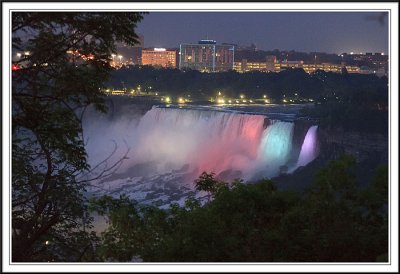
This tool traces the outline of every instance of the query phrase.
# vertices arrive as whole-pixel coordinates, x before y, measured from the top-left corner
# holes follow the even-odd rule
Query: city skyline
[[[219,43],[230,43],[245,46],[254,43],[259,50],[272,50],[276,49],[288,51],[340,53],[346,52],[350,53],[381,52],[388,53],[388,29],[387,18],[383,13],[377,12],[149,12],[138,26],[138,33],[144,34],[144,47],[157,47],[176,48],[182,43],[194,43],[202,39],[213,39]]]

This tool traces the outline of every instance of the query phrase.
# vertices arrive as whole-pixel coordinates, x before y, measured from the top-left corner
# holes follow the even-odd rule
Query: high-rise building
[[[150,49],[143,49],[142,52],[142,64],[145,65],[150,65],[156,67],[165,67],[176,68],[176,51],[174,50],[168,50],[164,48],[152,48]]]
[[[179,52],[179,68],[182,69],[187,68],[204,72],[216,72],[232,70],[234,65],[234,46],[225,44],[221,45],[217,45],[215,40],[202,40],[195,44],[181,44]]]

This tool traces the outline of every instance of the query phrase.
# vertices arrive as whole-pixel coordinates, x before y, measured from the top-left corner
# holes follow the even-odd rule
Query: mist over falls
[[[99,166],[99,170],[109,167],[123,157],[127,157],[113,175],[99,182],[105,189],[111,191],[118,185],[128,186],[140,182],[145,185],[147,180],[162,188],[169,184],[184,185],[189,189],[193,187],[193,180],[199,176],[203,171],[212,172],[222,179],[230,181],[236,178],[251,180],[276,176],[282,171],[292,170],[301,165],[305,165],[316,157],[316,126],[310,128],[304,139],[303,145],[299,154],[293,156],[293,139],[295,123],[286,121],[272,120],[263,115],[247,114],[228,111],[202,110],[195,109],[154,107],[140,117],[131,119],[125,115],[111,120],[99,117],[92,122],[90,118],[84,125],[84,132],[88,139],[87,148],[89,162],[92,167],[109,157],[107,161]]]

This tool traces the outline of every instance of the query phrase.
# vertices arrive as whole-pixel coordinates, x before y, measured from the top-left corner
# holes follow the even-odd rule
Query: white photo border
[[[398,55],[399,51],[398,34],[399,19],[398,14],[399,4],[387,2],[357,3],[332,2],[328,3],[251,3],[207,3],[203,2],[189,3],[164,2],[138,3],[105,2],[101,3],[45,2],[28,2],[22,3],[2,2],[2,31],[3,35],[2,52],[2,81],[2,164],[2,257],[2,270],[8,272],[124,272],[287,272],[395,272],[399,270],[398,260],[399,256],[398,247],[398,191],[398,113],[399,92],[398,79],[399,72]],[[50,263],[11,263],[10,229],[11,156],[11,47],[11,14],[13,10],[28,11],[50,10],[69,11],[126,11],[173,12],[202,11],[207,12],[218,11],[243,12],[274,12],[278,11],[295,12],[304,12],[308,11],[319,12],[353,12],[357,11],[366,12],[389,11],[389,43],[389,133],[389,231],[389,263],[245,263]]]

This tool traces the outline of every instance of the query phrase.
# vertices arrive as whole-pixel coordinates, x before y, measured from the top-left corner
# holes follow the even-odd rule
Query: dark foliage
[[[388,180],[386,167],[378,169],[375,177],[367,188],[356,188],[355,161],[349,156],[344,156],[338,160],[331,162],[317,173],[310,188],[303,192],[294,192],[278,190],[272,181],[262,180],[254,184],[244,184],[239,181],[219,188],[214,192],[213,199],[202,206],[195,198],[189,198],[183,208],[173,204],[168,211],[152,207],[139,207],[126,198],[114,200],[109,196],[93,202],[95,209],[109,218],[110,228],[102,234],[101,254],[102,260],[130,261],[132,257],[139,257],[145,261],[168,262],[364,262],[387,261],[388,247],[387,190]],[[197,182],[212,182],[206,186],[216,184],[212,174],[203,173]]]
[[[387,77],[378,78],[374,75],[342,74],[320,71],[310,75],[306,73],[301,69],[290,69],[277,73],[267,73],[258,71],[243,73],[232,71],[217,73],[203,73],[193,70],[181,71],[177,69],[156,69],[150,66],[133,66],[115,71],[112,78],[107,84],[114,89],[135,88],[139,85],[146,91],[154,90],[166,94],[174,96],[183,96],[190,94],[195,98],[203,100],[216,95],[220,90],[225,96],[238,98],[243,92],[249,98],[262,98],[265,94],[274,101],[281,103],[283,98],[292,99],[297,99],[301,98],[322,101],[326,98],[331,97],[347,100],[346,96],[359,92],[376,93],[381,100],[385,102],[384,92],[387,98]]]

